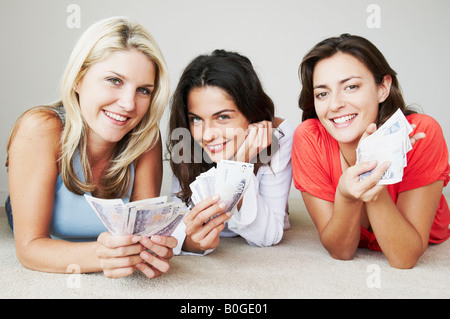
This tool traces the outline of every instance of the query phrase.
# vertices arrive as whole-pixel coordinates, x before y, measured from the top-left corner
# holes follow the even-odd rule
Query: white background
[[[98,20],[111,16],[123,15],[139,22],[147,28],[161,47],[170,71],[172,93],[183,69],[196,56],[219,48],[236,51],[251,59],[265,89],[275,102],[277,116],[286,117],[295,128],[301,121],[301,112],[296,105],[301,87],[298,77],[298,68],[304,54],[322,39],[346,32],[366,37],[382,51],[393,68],[397,71],[407,104],[417,104],[423,113],[433,116],[442,126],[447,142],[450,142],[450,65],[449,61],[450,1],[446,0],[207,0],[130,0],[126,1],[98,0],[20,0],[0,0],[0,38],[1,42],[0,59],[0,160],[3,168],[0,172],[0,207],[8,193],[7,171],[3,164],[6,159],[6,144],[13,124],[19,115],[32,106],[46,104],[59,99],[59,84],[70,53],[79,37],[86,28]],[[169,195],[171,174],[170,168],[166,163],[162,195]],[[79,7],[79,28],[70,26],[75,11],[66,11],[71,3]],[[167,111],[161,122],[161,129],[165,139],[167,123]],[[300,197],[299,192],[292,188],[291,197]],[[375,4],[380,12],[369,10],[371,4]],[[448,186],[444,193],[450,194]]]

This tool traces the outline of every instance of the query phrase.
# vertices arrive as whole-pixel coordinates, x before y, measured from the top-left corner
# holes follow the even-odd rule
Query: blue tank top
[[[52,238],[56,238],[71,241],[89,241],[96,240],[99,234],[107,230],[100,219],[89,205],[83,195],[78,195],[71,192],[67,189],[63,182],[61,173],[59,174],[56,181],[52,218],[51,220],[50,231]],[[74,171],[80,180],[85,181],[82,170],[79,153],[76,152],[74,162]],[[122,198],[125,204],[130,201],[132,186],[131,186],[126,197]],[[132,163],[131,168],[131,185],[134,184],[134,166]],[[63,121],[64,123],[64,114],[58,113]],[[89,192],[87,194],[92,196]]]
[[[50,230],[52,238],[57,238],[72,241],[89,241],[96,240],[99,234],[107,230],[103,223],[89,205],[84,196],[75,194],[69,191],[64,184],[60,173],[57,179],[54,198],[54,202]],[[77,154],[74,162],[75,166],[74,169],[80,179],[85,182],[78,153]],[[131,186],[127,196],[122,199],[125,204],[130,201],[132,187]],[[132,182],[134,182],[134,167],[132,164]],[[89,192],[87,194],[92,196]]]

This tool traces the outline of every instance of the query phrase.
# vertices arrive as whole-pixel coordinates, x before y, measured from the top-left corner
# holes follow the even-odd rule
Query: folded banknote
[[[155,235],[170,236],[189,210],[184,203],[178,202],[167,202],[167,197],[165,196],[137,201],[124,204],[121,199],[100,199],[84,194],[86,200],[109,231],[115,235],[140,235],[151,236]]]
[[[377,184],[380,185],[388,185],[397,183],[401,181],[403,177],[403,170],[407,165],[407,154],[412,148],[409,136],[413,129],[400,109],[398,109],[385,123],[372,134],[366,138],[362,139],[359,143],[357,149],[357,163],[365,161],[377,161],[377,167],[386,161],[390,161],[391,165],[382,176]],[[373,170],[360,175],[360,180],[364,179],[372,173]]]

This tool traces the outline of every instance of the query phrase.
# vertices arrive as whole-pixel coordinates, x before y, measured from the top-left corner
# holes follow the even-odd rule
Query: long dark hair
[[[173,133],[176,129],[183,128],[188,131],[190,129],[188,117],[188,95],[195,88],[210,86],[221,88],[226,92],[249,123],[253,123],[265,120],[274,122],[274,104],[270,97],[265,93],[251,62],[248,58],[237,53],[223,50],[215,50],[212,54],[198,56],[188,65],[182,74],[176,89],[172,97],[169,124],[169,135],[167,143],[168,153],[173,174],[178,179],[181,189],[177,196],[187,203],[192,194],[189,185],[201,173],[206,171],[213,166],[213,162],[204,160],[207,156],[191,136],[184,136],[181,141],[174,138]],[[187,156],[181,161],[175,161],[173,151],[180,153],[176,156]],[[254,166],[256,171],[261,165],[259,158]]]
[[[386,121],[399,107],[406,116],[416,112],[406,107],[398,81],[396,72],[391,68],[383,55],[374,44],[362,37],[348,34],[343,34],[339,37],[333,37],[323,40],[311,49],[304,57],[299,70],[299,74],[302,84],[302,89],[299,99],[299,108],[303,111],[302,120],[313,118],[317,118],[317,116],[314,105],[313,78],[313,72],[317,63],[322,60],[331,57],[339,52],[349,54],[356,58],[368,68],[374,77],[376,84],[380,85],[383,81],[384,75],[391,75],[392,81],[389,95],[384,102],[380,103],[376,125],[380,125]]]

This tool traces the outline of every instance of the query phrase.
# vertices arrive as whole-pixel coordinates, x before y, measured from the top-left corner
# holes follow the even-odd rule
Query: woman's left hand
[[[272,141],[273,125],[271,121],[260,121],[262,122],[253,123],[248,125],[247,136],[244,142],[236,153],[234,160],[242,162],[249,162],[253,158],[260,152],[266,148],[271,145]]]
[[[148,250],[141,251],[140,256],[145,262],[140,263],[136,265],[136,268],[145,274],[149,278],[154,278],[159,276],[167,272],[170,269],[169,260],[174,256],[173,251],[177,244],[177,239],[173,237],[155,235],[150,238],[145,236],[141,236],[139,243]]]

